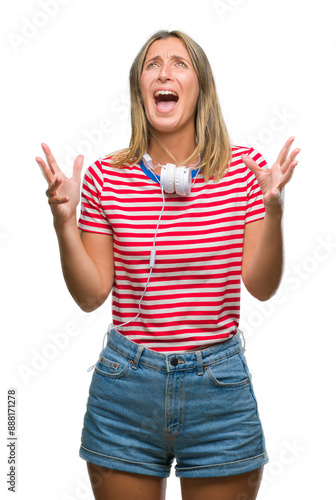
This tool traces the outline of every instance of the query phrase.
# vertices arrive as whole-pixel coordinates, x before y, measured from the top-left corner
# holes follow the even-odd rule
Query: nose
[[[162,64],[158,77],[158,78],[160,81],[164,81],[171,80],[172,77],[171,72],[168,65],[166,64]]]

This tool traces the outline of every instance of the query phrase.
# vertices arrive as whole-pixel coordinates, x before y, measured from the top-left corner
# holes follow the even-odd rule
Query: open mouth
[[[158,90],[154,95],[154,102],[157,109],[161,112],[167,113],[168,112],[172,111],[175,107],[179,99],[179,97],[177,93],[173,91],[169,90]]]

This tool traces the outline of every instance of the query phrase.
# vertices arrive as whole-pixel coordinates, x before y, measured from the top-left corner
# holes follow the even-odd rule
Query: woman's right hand
[[[49,185],[46,193],[51,210],[54,217],[54,226],[62,226],[73,220],[76,220],[76,208],[80,200],[81,174],[84,159],[83,155],[77,156],[74,162],[73,170],[73,174],[71,178],[66,177],[59,167],[50,149],[46,144],[42,143],[41,145],[47,160],[48,166],[40,156],[35,158],[41,169],[43,174]]]

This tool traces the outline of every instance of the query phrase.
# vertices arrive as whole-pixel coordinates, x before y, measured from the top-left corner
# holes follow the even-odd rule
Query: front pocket
[[[96,366],[95,370],[99,375],[110,378],[120,378],[124,376],[128,370],[130,366],[130,360],[126,357],[123,362],[118,362],[108,358],[103,355],[100,359]]]
[[[232,389],[249,386],[250,382],[245,370],[245,368],[238,353],[232,356],[215,363],[205,366],[205,370],[211,382],[218,387]]]

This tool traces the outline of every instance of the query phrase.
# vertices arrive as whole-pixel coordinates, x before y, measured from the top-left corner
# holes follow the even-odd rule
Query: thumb
[[[82,155],[78,155],[80,156],[77,156],[74,162],[73,170],[73,174],[72,178],[78,183],[82,182],[81,181],[81,172],[83,165],[84,160],[84,156]]]
[[[256,177],[260,171],[261,170],[257,163],[253,160],[247,155],[242,153],[241,158],[243,162],[253,173]]]

